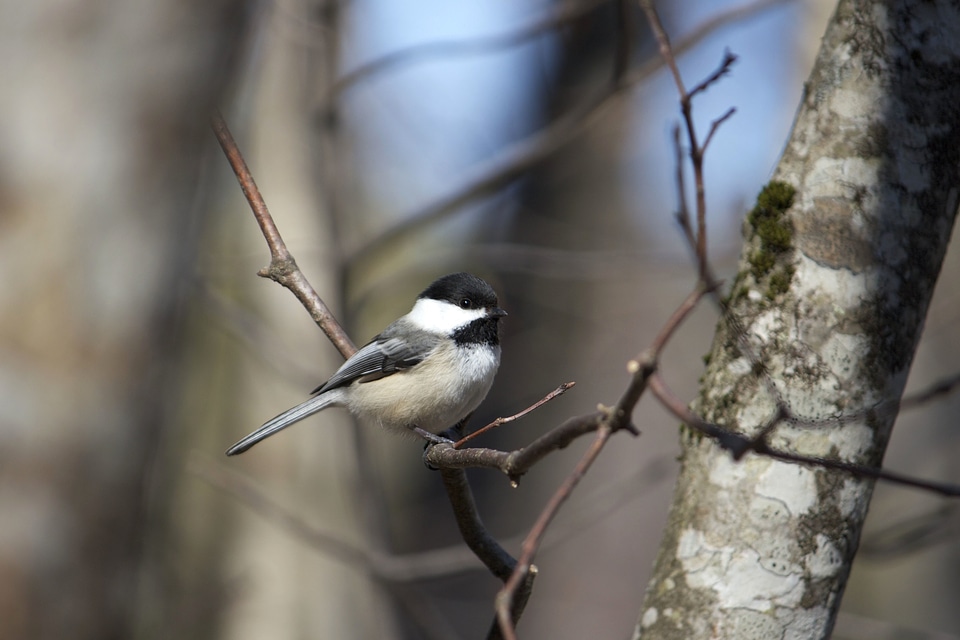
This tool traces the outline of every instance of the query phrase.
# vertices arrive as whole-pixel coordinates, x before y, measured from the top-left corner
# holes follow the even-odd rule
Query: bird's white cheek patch
[[[419,299],[407,317],[413,325],[425,331],[447,335],[451,333],[456,329],[464,326],[475,320],[485,317],[487,312],[483,309],[463,309],[450,303],[432,299]]]

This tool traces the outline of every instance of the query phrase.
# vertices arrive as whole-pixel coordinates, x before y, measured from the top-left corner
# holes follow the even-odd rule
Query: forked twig
[[[737,459],[751,452],[788,462],[841,471],[857,477],[880,479],[893,483],[927,490],[946,496],[960,496],[960,485],[923,480],[880,468],[778,450],[769,446],[767,438],[779,424],[785,420],[795,425],[819,426],[840,424],[868,414],[876,408],[869,408],[855,414],[814,421],[800,419],[795,416],[780,396],[768,374],[764,374],[765,384],[776,399],[776,409],[752,438],[703,419],[690,410],[667,386],[658,372],[650,378],[650,388],[661,404],[690,427],[712,438]],[[727,51],[718,69],[688,92],[684,85],[668,38],[650,0],[639,0],[660,47],[660,52],[676,83],[687,133],[697,193],[696,204],[697,229],[694,233],[686,204],[679,129],[674,129],[674,144],[678,160],[677,175],[679,206],[677,217],[688,243],[694,248],[701,276],[701,282],[714,283],[707,259],[705,244],[705,203],[703,181],[703,156],[717,129],[736,112],[732,108],[713,122],[702,146],[698,142],[692,118],[691,99],[724,76],[736,60],[736,56]],[[949,391],[960,383],[960,374],[914,397],[906,399],[899,406],[910,406]],[[751,356],[751,361],[759,362],[735,317],[728,315],[740,348]],[[729,314],[727,306],[721,303],[721,312]]]
[[[734,115],[736,111],[736,107],[731,107],[728,111],[711,123],[711,126],[705,139],[702,147],[702,151],[705,152],[709,145],[715,133],[723,123]]]
[[[630,383],[614,408],[601,408],[598,416],[597,435],[574,469],[552,496],[542,511],[521,546],[521,554],[510,578],[498,594],[496,600],[497,617],[501,632],[507,640],[516,640],[515,617],[512,613],[519,589],[524,585],[530,572],[535,570],[533,562],[548,527],[568,498],[599,455],[613,434],[619,430],[632,430],[631,415],[648,383],[657,371],[660,355],[671,337],[696,307],[698,301],[708,292],[707,288],[699,287],[685,299],[667,321],[649,348],[628,363],[627,369],[631,376]]]
[[[696,196],[696,254],[701,280],[708,281],[707,260],[706,208],[705,189],[703,177],[703,155],[709,142],[721,123],[733,115],[733,109],[729,111],[714,122],[704,144],[699,143],[692,115],[692,98],[706,89],[727,74],[737,57],[727,50],[718,69],[688,92],[682,79],[670,41],[651,0],[638,0],[658,44],[661,58],[670,71],[676,85],[680,98],[681,110],[690,146],[689,153],[694,172]]]

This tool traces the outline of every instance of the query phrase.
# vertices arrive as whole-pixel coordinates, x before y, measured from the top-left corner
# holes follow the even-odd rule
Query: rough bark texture
[[[954,2],[900,2],[858,1],[841,2],[824,38],[795,126],[774,178],[797,190],[772,183],[745,223],[746,241],[730,299],[730,312],[743,328],[750,349],[740,348],[730,320],[722,318],[696,408],[705,418],[752,434],[783,405],[808,424],[781,422],[769,437],[771,446],[800,453],[871,465],[881,463],[896,412],[875,410],[893,405],[902,392],[958,206],[960,150],[960,11]],[[685,431],[683,463],[669,522],[635,632],[635,638],[816,638],[829,636],[857,546],[874,483],[829,470],[782,463],[752,455],[737,463],[711,441]]]

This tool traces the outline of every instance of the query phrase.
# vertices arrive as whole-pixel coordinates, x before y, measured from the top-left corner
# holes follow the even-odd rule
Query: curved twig
[[[270,264],[259,271],[258,275],[271,279],[290,290],[300,301],[340,353],[347,358],[355,353],[356,347],[339,323],[299,269],[292,255],[287,248],[246,163],[222,115],[218,111],[212,118],[212,128],[237,178],[267,243],[271,254]]]

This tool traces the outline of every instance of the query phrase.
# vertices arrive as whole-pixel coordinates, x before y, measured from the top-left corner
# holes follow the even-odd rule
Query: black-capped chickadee
[[[507,313],[498,306],[497,294],[484,280],[467,273],[455,273],[437,279],[419,295],[411,311],[395,321],[347,360],[328,381],[313,391],[313,397],[270,420],[227,450],[227,456],[241,453],[280,430],[330,406],[343,406],[362,421],[379,425],[389,430],[404,432],[415,431],[428,438],[453,426],[470,415],[488,394],[500,363],[499,320]]]

